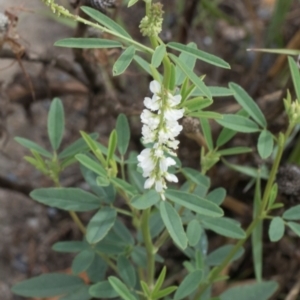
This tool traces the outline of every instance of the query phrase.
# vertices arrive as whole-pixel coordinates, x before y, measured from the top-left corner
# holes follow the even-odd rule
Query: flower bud
[[[149,14],[142,19],[139,27],[143,36],[150,36],[148,37],[157,36],[162,30],[162,25],[163,19],[162,14],[163,16],[162,4],[160,3],[155,3],[154,5],[153,3],[150,9]]]

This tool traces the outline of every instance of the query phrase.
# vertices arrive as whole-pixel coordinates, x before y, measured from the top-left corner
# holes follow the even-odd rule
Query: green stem
[[[102,258],[111,268],[112,269],[114,270],[116,274],[119,274],[119,271],[116,265],[110,258],[103,254],[99,251],[95,250],[96,254]]]
[[[206,283],[200,285],[199,289],[193,299],[196,300],[201,299],[202,295],[205,291],[211,284],[211,283],[215,281],[224,268],[229,264],[232,259],[247,240],[251,235],[253,231],[260,221],[264,219],[268,212],[267,206],[273,184],[275,180],[277,171],[280,163],[284,148],[285,141],[291,132],[293,126],[290,126],[287,131],[285,135],[280,134],[278,144],[278,149],[270,174],[264,193],[260,209],[258,214],[256,218],[252,222],[249,226],[246,231],[246,237],[238,241],[227,256],[219,266],[211,270],[210,274],[208,275],[208,279]]]
[[[74,222],[83,234],[84,236],[86,233],[86,229],[82,222],[81,221],[76,213],[77,212],[71,211],[69,211],[69,213]]]
[[[152,242],[151,234],[150,233],[149,220],[151,209],[152,208],[149,208],[143,211],[143,213],[141,223],[141,228],[147,254],[147,282],[150,289],[153,287],[154,278],[155,272],[155,257],[154,248]]]
[[[130,212],[126,210],[115,207],[113,207],[118,213],[128,216],[133,217],[133,213]]]
[[[164,231],[157,240],[154,245],[155,251],[156,253],[160,247],[164,244],[169,237],[169,232],[166,230],[164,230]]]
[[[163,85],[167,88],[169,88],[171,79],[172,71],[171,62],[167,54],[166,53],[163,59],[164,73],[164,78]],[[160,44],[164,44],[162,40],[158,37],[157,40],[158,40]]]
[[[125,168],[124,157],[122,154],[121,159],[121,164],[120,162],[121,171],[121,175],[123,180],[126,180],[125,175]]]

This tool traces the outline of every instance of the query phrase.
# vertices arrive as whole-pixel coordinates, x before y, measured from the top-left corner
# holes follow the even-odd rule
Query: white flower
[[[165,176],[166,179],[170,182],[178,182],[178,178],[173,174],[167,173]]]
[[[154,111],[159,110],[160,106],[160,98],[155,96],[155,94],[152,98],[146,97],[144,99],[144,103],[145,107],[151,110],[152,111]]]
[[[149,86],[150,90],[152,93],[157,95],[158,94],[161,92],[161,85],[158,81],[154,80],[155,81],[151,81]]]
[[[149,126],[145,125],[142,128],[142,130],[143,140],[145,144],[151,143],[155,142],[156,135],[154,130],[152,130]]]
[[[175,109],[167,109],[164,114],[165,119],[168,120],[173,121],[177,121],[177,120],[182,118],[184,114],[184,109],[179,109],[181,110]]]
[[[171,107],[177,106],[179,103],[180,105],[181,99],[182,98],[181,95],[176,95],[174,96],[169,93],[168,94],[168,105],[172,106]]]
[[[159,119],[157,115],[153,113],[146,109],[144,109],[141,115],[141,119],[142,123],[143,123],[149,126],[153,130],[157,128],[159,124]]]
[[[147,178],[144,184],[144,188],[147,189],[154,187],[157,192],[160,193],[162,200],[165,200],[164,192],[167,187],[166,180],[170,182],[178,182],[178,179],[175,175],[168,172],[168,167],[176,165],[176,161],[167,155],[177,156],[173,150],[177,150],[179,142],[176,138],[182,130],[182,126],[177,121],[184,116],[184,109],[178,109],[175,107],[181,103],[181,95],[173,95],[164,89],[159,82],[154,80],[150,84],[150,90],[153,94],[151,98],[146,96],[144,99],[145,108],[141,114],[143,142],[147,144],[153,143],[152,148],[146,148],[138,156],[138,166],[142,168],[143,172],[143,176]]]

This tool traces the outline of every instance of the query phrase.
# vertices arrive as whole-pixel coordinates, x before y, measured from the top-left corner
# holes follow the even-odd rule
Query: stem
[[[152,242],[151,234],[150,233],[149,220],[151,208],[147,208],[149,209],[144,210],[142,217],[141,224],[141,228],[147,254],[147,282],[150,289],[152,288],[154,279],[155,271],[155,257],[154,248]]]
[[[110,258],[103,254],[99,251],[96,251],[95,249],[96,254],[100,256],[115,272],[117,274],[119,274],[119,271],[117,267],[113,261],[112,263],[112,260]]]
[[[122,154],[121,159],[121,164],[120,162],[121,171],[121,175],[123,180],[126,180],[125,175],[124,161],[124,157]]]
[[[163,62],[164,70],[164,78],[163,85],[167,88],[169,88],[170,83],[171,79],[171,71],[172,73],[171,63],[169,58],[167,54],[165,54],[165,55],[162,62]],[[162,40],[159,37],[157,38],[160,43],[160,44],[164,44]]]
[[[133,213],[130,212],[126,210],[118,208],[113,206],[113,207],[118,213],[128,216],[133,217]]]
[[[86,229],[85,227],[78,216],[76,212],[72,211],[68,211],[72,219],[84,236],[86,233]],[[61,185],[59,181],[59,176],[58,174],[54,174],[57,175],[52,178],[56,187],[61,187]]]
[[[82,222],[81,221],[76,213],[77,212],[71,211],[69,211],[69,213],[74,222],[83,234],[84,236],[86,233],[86,229]]]
[[[156,248],[155,252],[159,251],[158,250],[165,242],[169,237],[169,232],[166,230],[164,230],[164,231],[157,240],[154,245],[155,250]]]
[[[193,299],[196,300],[201,299],[201,296],[204,292],[211,284],[211,283],[215,281],[224,268],[227,266],[238,251],[240,249],[250,236],[255,228],[262,219],[264,219],[268,212],[267,206],[273,184],[275,180],[276,175],[283,152],[285,143],[288,137],[292,130],[292,125],[287,130],[284,136],[283,135],[279,136],[278,145],[278,149],[270,174],[264,193],[260,209],[257,217],[253,220],[249,226],[246,231],[246,237],[243,239],[238,241],[227,256],[219,266],[211,270],[210,275],[209,273],[207,282],[200,286],[198,291]]]

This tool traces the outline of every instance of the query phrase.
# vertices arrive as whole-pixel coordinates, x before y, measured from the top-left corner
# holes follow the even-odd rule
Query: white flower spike
[[[181,101],[181,95],[173,95],[168,91],[164,89],[158,81],[155,80],[150,83],[150,90],[153,94],[152,98],[148,97],[145,97],[144,102],[146,109],[144,109],[141,115],[141,120],[143,124],[142,132],[143,138],[143,142],[146,144],[153,144],[152,148],[146,148],[138,156],[138,166],[142,168],[143,172],[143,177],[147,178],[144,185],[144,189],[151,189],[154,185],[155,190],[161,195],[162,200],[166,200],[164,193],[167,188],[166,180],[170,182],[179,182],[175,175],[168,172],[169,167],[176,164],[175,160],[168,155],[176,156],[175,150],[178,148],[179,141],[175,139],[182,130],[182,126],[177,121],[184,116],[184,109],[176,109],[176,107]]]

